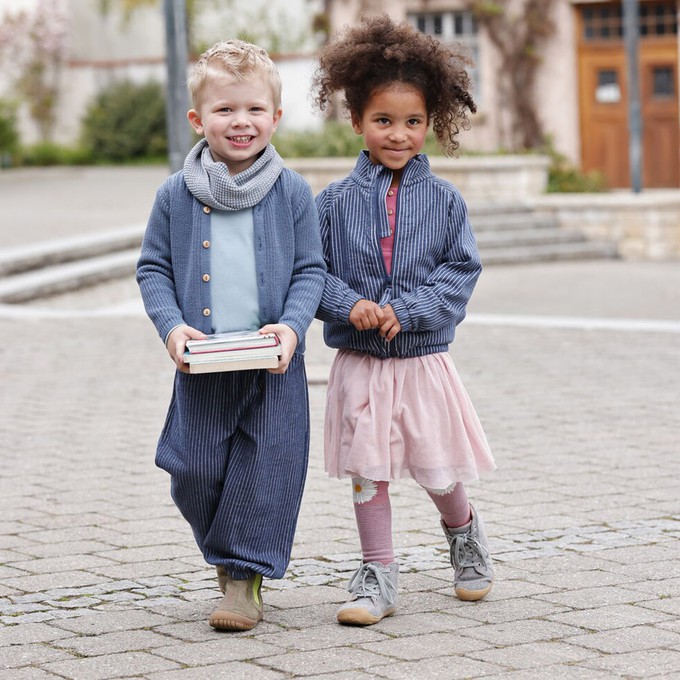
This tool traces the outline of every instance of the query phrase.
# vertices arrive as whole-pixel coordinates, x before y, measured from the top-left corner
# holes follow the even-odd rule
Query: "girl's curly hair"
[[[344,92],[344,105],[352,115],[361,116],[371,96],[378,90],[397,82],[410,84],[420,91],[424,99],[435,137],[449,156],[458,148],[457,136],[460,128],[469,129],[468,111],[474,114],[476,106],[470,94],[471,80],[465,68],[473,62],[459,49],[451,49],[405,22],[396,22],[386,15],[363,19],[358,26],[348,27],[322,50],[312,83],[316,92],[315,101],[322,112],[330,104],[332,95],[337,92]]]

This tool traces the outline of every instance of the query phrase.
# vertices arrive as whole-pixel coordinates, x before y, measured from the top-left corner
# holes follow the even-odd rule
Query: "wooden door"
[[[606,177],[610,187],[625,187],[630,185],[630,172],[628,144],[627,78],[625,60],[621,50],[606,46],[602,46],[596,49],[590,48],[580,59],[581,108],[580,125],[581,129],[582,167],[584,171],[601,171]]]
[[[648,45],[641,55],[641,93],[643,128],[643,167],[644,187],[680,187],[680,134],[678,98],[678,65],[677,50],[669,49],[663,45]]]
[[[581,148],[582,167],[584,171],[598,170],[604,173],[611,187],[630,187],[627,67],[624,40],[621,2],[598,2],[578,6],[577,10]],[[640,39],[639,48],[641,113],[643,129],[643,188],[680,187],[680,115],[678,109],[678,46],[676,0],[661,0],[640,3]]]

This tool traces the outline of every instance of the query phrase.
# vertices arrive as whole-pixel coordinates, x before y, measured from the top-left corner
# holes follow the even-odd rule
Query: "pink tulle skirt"
[[[469,482],[479,478],[480,473],[493,470],[496,466],[480,422],[449,354],[441,353],[412,358],[379,359],[359,352],[342,350],[337,353],[331,369],[328,386],[324,435],[326,472],[334,478],[362,477],[377,481],[387,481],[410,477],[423,487],[434,490],[444,490],[459,482]]]

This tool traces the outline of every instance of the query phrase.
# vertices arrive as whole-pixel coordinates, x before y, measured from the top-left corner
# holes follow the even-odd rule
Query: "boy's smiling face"
[[[205,83],[199,108],[190,110],[186,116],[197,134],[205,136],[215,161],[225,163],[231,176],[244,171],[254,163],[268,144],[278,125],[282,112],[274,103],[272,89],[264,79],[256,77],[239,80],[226,74],[213,74]]]

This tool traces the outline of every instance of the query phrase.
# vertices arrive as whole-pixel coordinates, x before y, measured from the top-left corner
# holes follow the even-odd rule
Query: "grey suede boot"
[[[394,562],[387,566],[377,562],[363,563],[350,579],[348,589],[352,595],[351,599],[339,608],[337,615],[337,619],[340,623],[354,625],[371,625],[392,614],[396,611],[398,596],[397,588],[398,582],[398,564]]]
[[[485,597],[491,589],[494,577],[494,572],[488,548],[488,544],[484,524],[482,519],[471,504],[471,511],[472,519],[467,525],[457,528],[448,528],[442,520],[441,524],[450,547],[450,560],[454,570],[454,587],[456,595],[460,600],[471,601],[479,600]]]

